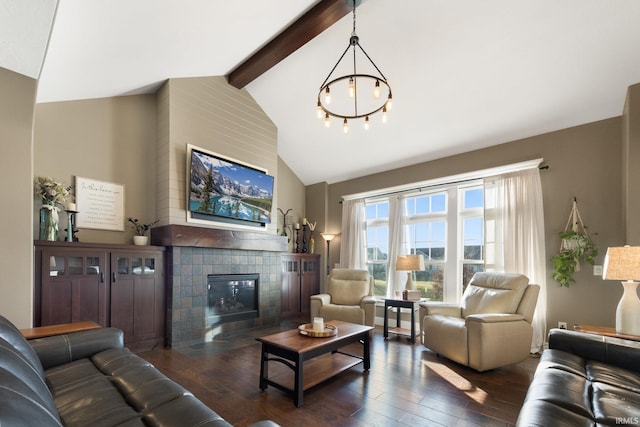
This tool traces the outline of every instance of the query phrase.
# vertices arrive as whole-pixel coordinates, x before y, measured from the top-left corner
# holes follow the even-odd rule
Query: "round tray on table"
[[[337,327],[331,324],[324,324],[324,330],[320,332],[313,331],[313,324],[309,323],[307,324],[303,324],[298,327],[300,334],[311,337],[329,337],[337,335]]]

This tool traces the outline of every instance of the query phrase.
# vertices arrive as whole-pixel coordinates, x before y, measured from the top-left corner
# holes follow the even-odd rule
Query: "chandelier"
[[[353,28],[348,45],[322,84],[318,93],[317,108],[319,118],[324,118],[325,126],[330,127],[331,117],[342,119],[344,132],[347,133],[349,128],[349,120],[364,118],[364,128],[368,130],[370,121],[369,116],[382,111],[382,122],[386,124],[387,112],[392,106],[392,91],[387,79],[359,43],[359,38],[356,34],[356,3],[360,4],[360,0],[346,0],[353,3]],[[352,73],[331,79],[333,74],[347,54],[350,48],[353,54]],[[358,73],[356,52],[361,52],[361,61],[370,68],[370,72],[374,74]],[[339,97],[332,97],[332,93],[344,95]]]

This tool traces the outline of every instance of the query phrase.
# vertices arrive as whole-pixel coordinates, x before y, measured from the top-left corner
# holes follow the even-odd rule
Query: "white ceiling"
[[[362,45],[391,83],[395,102],[386,125],[373,115],[371,129],[366,132],[355,122],[346,136],[336,119],[328,130],[316,116],[317,90],[347,45],[353,22],[350,14],[247,86],[248,90],[277,126],[279,154],[305,185],[326,181],[331,183],[620,115],[627,87],[640,81],[640,0],[366,0],[357,10],[357,31]],[[166,78],[226,74],[317,2],[312,0],[58,0],[42,0],[0,0],[0,66],[39,79],[39,103],[154,92]],[[48,48],[47,35],[52,25]]]

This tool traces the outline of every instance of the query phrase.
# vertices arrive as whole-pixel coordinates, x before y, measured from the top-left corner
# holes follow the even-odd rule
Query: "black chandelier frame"
[[[317,100],[317,106],[324,114],[325,120],[330,117],[334,117],[346,120],[351,119],[366,118],[380,111],[386,112],[392,100],[392,89],[384,75],[359,43],[359,38],[356,34],[356,5],[357,1],[353,0],[353,29],[352,34],[349,40],[349,44],[329,73],[322,84],[319,90]],[[353,81],[353,113],[342,113],[332,110],[323,102],[323,98],[326,93],[330,92],[330,85],[345,80]],[[362,113],[358,112],[358,79],[368,79],[374,81],[376,86],[383,85],[388,89],[388,96],[382,99],[382,103],[377,107],[369,111]],[[333,73],[344,58],[351,47],[353,54],[353,73],[335,78],[329,81]],[[356,46],[363,54],[379,74],[378,76],[358,73],[356,63]]]

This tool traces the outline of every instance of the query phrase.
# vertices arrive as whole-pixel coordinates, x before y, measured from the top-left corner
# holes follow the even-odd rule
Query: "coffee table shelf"
[[[339,353],[331,355],[320,356],[304,363],[304,370],[305,374],[303,382],[303,390],[305,391],[344,371],[349,369],[363,362],[353,357]],[[287,371],[278,374],[269,378],[270,382],[279,384],[289,390],[293,390],[295,385],[294,383],[295,379],[293,372]]]

